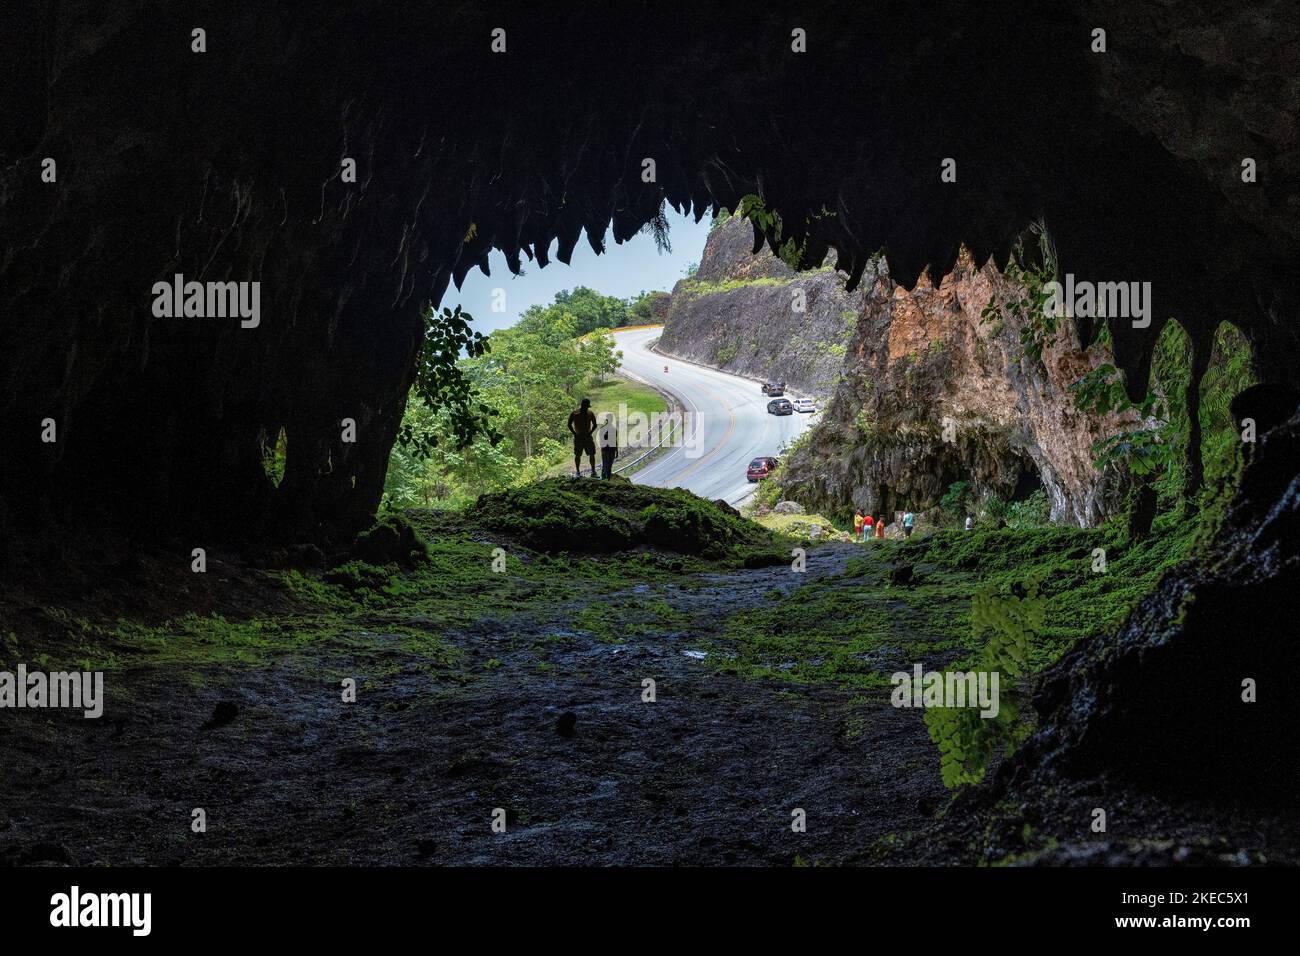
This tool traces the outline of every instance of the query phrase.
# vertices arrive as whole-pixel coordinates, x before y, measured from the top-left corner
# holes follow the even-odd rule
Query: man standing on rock
[[[572,412],[568,419],[567,428],[573,436],[575,461],[575,477],[581,477],[581,458],[584,453],[588,456],[591,477],[596,477],[595,458],[595,444],[593,436],[597,426],[596,418],[590,409],[590,400],[584,397],[580,404],[580,408]]]
[[[599,440],[602,462],[601,475],[602,479],[610,479],[612,475],[613,464],[618,453],[618,429],[613,412],[606,412],[599,433]]]

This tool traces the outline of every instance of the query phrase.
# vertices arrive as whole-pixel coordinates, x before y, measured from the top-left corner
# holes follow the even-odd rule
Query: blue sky
[[[489,259],[490,277],[475,269],[468,274],[460,291],[450,286],[439,307],[453,308],[458,304],[474,317],[473,327],[484,334],[514,324],[525,309],[534,304],[549,304],[557,291],[583,286],[625,299],[645,290],[670,290],[689,264],[699,262],[711,221],[707,214],[698,224],[668,207],[669,239],[673,251],[659,254],[651,235],[640,233],[620,245],[612,241],[612,230],[606,234],[606,251],[596,256],[585,236],[579,240],[568,266],[553,258],[544,269],[524,258],[520,276],[510,274],[503,253],[494,251]],[[492,312],[493,289],[504,288],[506,311]]]

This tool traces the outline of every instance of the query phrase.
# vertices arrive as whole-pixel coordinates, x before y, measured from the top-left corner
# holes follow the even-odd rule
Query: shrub
[[[968,500],[970,492],[970,484],[966,481],[958,481],[950,484],[947,491],[941,498],[939,504],[945,518],[955,520],[962,518],[967,513]]]

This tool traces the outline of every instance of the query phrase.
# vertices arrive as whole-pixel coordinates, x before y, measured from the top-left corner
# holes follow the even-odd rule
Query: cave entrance
[[[574,441],[567,428],[568,418],[585,398],[600,423],[611,413],[617,423],[618,447],[627,453],[646,431],[640,424],[675,411],[653,372],[644,368],[653,325],[663,325],[666,309],[661,306],[679,282],[695,275],[712,223],[664,205],[659,215],[622,243],[611,241],[608,232],[578,244],[564,262],[555,239],[545,255],[517,263],[514,273],[504,252],[495,251],[444,296],[439,308],[459,308],[473,330],[487,337],[487,349],[480,355],[463,350],[455,368],[472,395],[472,407],[492,409],[491,433],[478,433],[467,446],[459,447],[451,416],[427,404],[417,382],[409,394],[398,438],[390,452],[383,501],[393,507],[460,507],[482,495],[522,483],[574,473]],[[582,472],[603,465],[601,449],[594,446],[594,459],[583,452]],[[619,469],[630,455],[620,454],[611,467]]]
[[[1039,470],[1030,461],[1022,461],[1016,482],[1008,500],[1012,502],[1024,502],[1033,496],[1035,492],[1042,491],[1044,487]]]

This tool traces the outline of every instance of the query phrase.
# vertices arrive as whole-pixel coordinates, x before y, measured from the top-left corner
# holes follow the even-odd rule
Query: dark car
[[[761,386],[762,393],[772,397],[784,395],[785,382],[776,383],[772,382],[767,382]]]
[[[792,404],[788,399],[782,398],[771,400],[766,407],[769,414],[780,415],[790,415],[794,414],[794,409]]]
[[[759,457],[752,460],[747,469],[747,481],[753,483],[769,476],[779,464],[779,459],[772,457]]]

